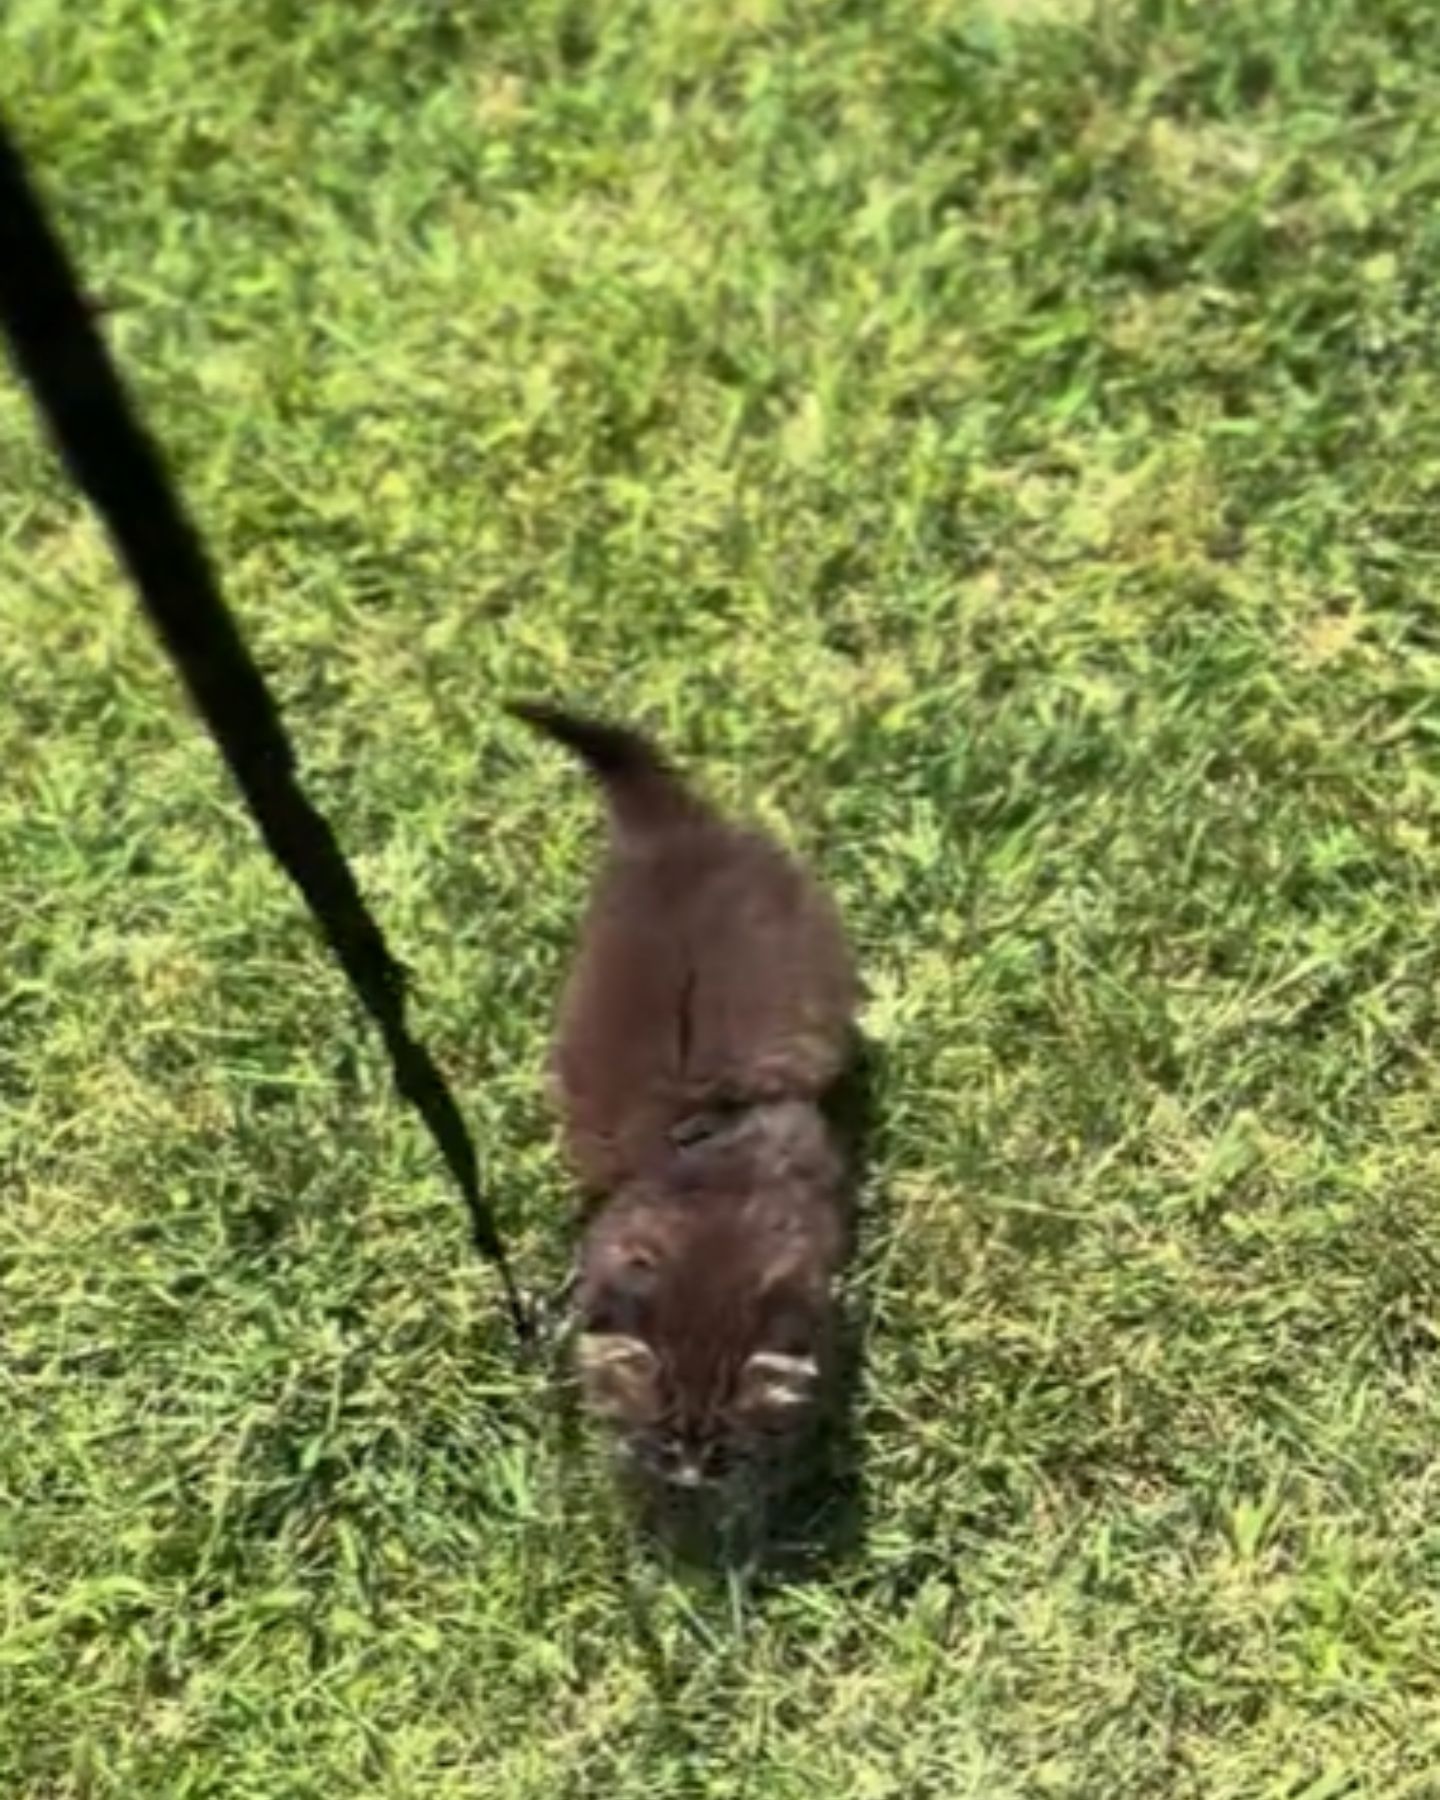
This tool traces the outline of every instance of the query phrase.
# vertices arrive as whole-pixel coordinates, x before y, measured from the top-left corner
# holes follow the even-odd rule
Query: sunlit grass
[[[568,1796],[900,1800],[1398,1800],[1437,1783],[1440,1084],[1435,1054],[1440,416],[1440,11],[1420,0],[945,4],[165,6],[18,0],[0,23],[9,105],[290,716],[306,767],[417,985],[419,1021],[457,1083],[528,1281],[544,1288],[565,1268],[571,1205],[539,1089],[546,1024],[595,837],[583,785],[500,716],[502,696],[551,692],[651,722],[723,798],[791,831],[839,891],[865,964],[880,1097],[860,1286],[869,1309],[861,1541],[805,1579],[750,1593],[669,1571],[631,1543],[536,1372],[515,1368],[490,1275],[468,1255],[461,1212],[290,894],[268,864],[13,385],[0,392],[0,1638],[0,1791],[40,1797]]]

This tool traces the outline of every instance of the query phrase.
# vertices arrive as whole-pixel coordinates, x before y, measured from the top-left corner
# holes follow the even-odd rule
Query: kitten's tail
[[[572,714],[543,701],[508,702],[506,710],[575,754],[602,788],[615,830],[630,833],[642,833],[706,817],[708,810],[654,745],[636,730],[595,719]]]

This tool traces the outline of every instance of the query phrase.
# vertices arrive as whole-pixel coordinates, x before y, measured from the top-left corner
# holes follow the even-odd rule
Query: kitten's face
[[[625,1454],[647,1475],[682,1489],[740,1483],[780,1461],[816,1413],[830,1323],[828,1283],[792,1245],[768,1257],[724,1228],[683,1229],[672,1234],[635,1228],[623,1234],[592,1263],[583,1286],[580,1368],[587,1403],[614,1428]]]
[[[763,1475],[795,1439],[811,1414],[819,1380],[818,1358],[759,1349],[735,1363],[717,1364],[703,1388],[685,1382],[665,1352],[638,1339],[587,1333],[580,1356],[589,1405],[615,1428],[625,1455],[647,1476],[681,1489],[712,1487]]]

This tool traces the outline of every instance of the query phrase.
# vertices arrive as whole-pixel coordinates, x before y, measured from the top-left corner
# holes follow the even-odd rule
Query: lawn
[[[593,802],[569,767],[501,716],[502,697],[541,692],[650,722],[724,800],[781,826],[839,892],[865,967],[879,1101],[855,1294],[867,1317],[857,1528],[785,1578],[749,1583],[674,1566],[632,1538],[544,1366],[521,1367],[433,1151],[392,1094],[377,1045],[252,831],[13,382],[0,387],[0,1792],[17,1800],[1390,1800],[1440,1794],[1440,906],[1440,9],[1430,0],[623,0],[9,1],[0,29],[7,103],[290,718],[305,771],[417,985],[416,1021],[456,1083],[527,1286],[559,1281],[573,1213],[539,1084],[548,1018],[596,839]]]

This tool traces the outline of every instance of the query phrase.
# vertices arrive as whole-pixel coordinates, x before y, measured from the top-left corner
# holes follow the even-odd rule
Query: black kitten
[[[514,712],[576,753],[600,783],[609,807],[610,839],[562,1006],[551,1075],[571,1164],[598,1206],[585,1234],[579,1268],[580,1368],[586,1398],[641,1469],[683,1487],[699,1487],[780,1463],[816,1410],[834,1350],[835,1282],[847,1246],[845,1169],[819,1103],[841,1075],[852,1047],[858,987],[836,909],[811,878],[771,838],[720,819],[638,733],[528,703]]]

